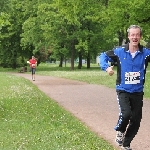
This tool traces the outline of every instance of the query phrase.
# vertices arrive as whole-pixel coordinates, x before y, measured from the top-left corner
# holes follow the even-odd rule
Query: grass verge
[[[1,132],[0,141],[0,149],[3,150],[114,150],[114,148],[104,140],[100,138],[92,132],[83,124],[77,119],[68,112],[66,111],[55,102],[48,97],[29,81],[23,78],[15,76],[1,72],[0,77],[0,96],[0,128]]]

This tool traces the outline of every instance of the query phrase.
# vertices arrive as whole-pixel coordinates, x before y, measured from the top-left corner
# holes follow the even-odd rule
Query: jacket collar
[[[128,51],[129,49],[129,43],[128,43],[124,45],[123,46],[125,51]],[[139,50],[137,51],[143,52],[143,47],[144,46],[140,45],[140,43],[138,44]]]

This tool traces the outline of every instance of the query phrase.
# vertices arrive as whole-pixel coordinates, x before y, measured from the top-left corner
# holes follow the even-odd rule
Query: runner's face
[[[128,35],[129,40],[131,45],[136,46],[139,44],[141,38],[140,29],[138,28],[131,28]]]

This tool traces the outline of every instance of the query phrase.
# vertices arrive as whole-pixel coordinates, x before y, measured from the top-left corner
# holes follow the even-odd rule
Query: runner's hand
[[[113,68],[115,66],[111,66],[107,68],[106,71],[111,77],[114,73]]]

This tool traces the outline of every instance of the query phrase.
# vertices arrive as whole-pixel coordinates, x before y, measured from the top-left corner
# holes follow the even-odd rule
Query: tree
[[[126,1],[113,0],[109,0],[107,9],[104,12],[104,18],[106,23],[106,27],[104,29],[104,33],[105,37],[109,37],[108,38],[108,39],[106,38],[106,42],[107,40],[114,44],[110,47],[113,47],[117,45],[122,45],[122,44],[125,40],[125,43],[128,42],[127,35],[127,28],[132,24],[137,24],[144,28],[145,30],[149,31],[149,29],[148,24],[145,23],[145,21],[148,23],[150,21],[149,18],[148,12],[150,11],[148,3],[149,5],[149,1],[140,0],[142,1],[135,0],[133,1],[126,0]],[[145,37],[144,39],[146,40]]]
[[[6,13],[8,17],[7,17],[9,24],[6,25],[2,27],[1,32],[1,58],[2,62],[1,63],[3,67],[11,67],[15,69],[19,64],[18,63],[18,58],[24,54],[23,50],[20,44],[21,37],[20,36],[22,32],[22,24],[24,21],[24,17],[22,11],[22,7],[23,7],[22,3],[24,3],[21,1],[12,0],[10,1],[6,1],[5,6],[9,7],[9,9],[5,9],[5,13]],[[24,65],[25,62],[24,61],[22,65]]]

